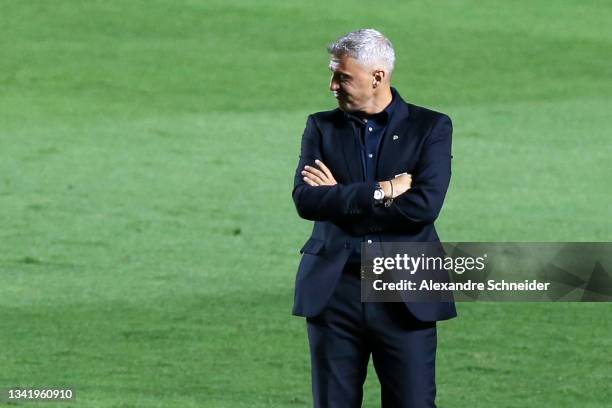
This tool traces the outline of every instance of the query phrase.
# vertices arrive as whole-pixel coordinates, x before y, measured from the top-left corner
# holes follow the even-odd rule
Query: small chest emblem
[[[399,139],[399,136],[397,135],[393,135],[393,139],[394,141]]]

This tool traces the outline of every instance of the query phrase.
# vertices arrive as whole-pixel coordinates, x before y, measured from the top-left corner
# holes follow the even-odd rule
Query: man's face
[[[340,109],[346,112],[357,112],[366,110],[374,96],[375,89],[373,85],[374,76],[372,72],[367,70],[353,58],[348,56],[337,57],[333,55],[329,65],[332,75],[330,82],[330,89],[334,94],[338,102]]]

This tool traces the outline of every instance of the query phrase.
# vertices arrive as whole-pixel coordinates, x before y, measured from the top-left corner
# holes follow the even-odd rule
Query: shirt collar
[[[376,114],[365,117],[361,117],[354,114],[345,112],[346,117],[362,125],[365,124],[364,119],[372,119],[379,123],[384,125],[388,123],[395,109],[399,102],[398,92],[395,88],[391,87],[392,101],[380,112]]]

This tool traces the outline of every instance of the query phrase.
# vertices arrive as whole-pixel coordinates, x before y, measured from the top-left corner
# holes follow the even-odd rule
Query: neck
[[[368,107],[361,112],[366,115],[373,115],[381,112],[391,103],[392,99],[392,95],[391,91],[390,86],[380,87],[379,91],[375,94],[371,102]]]

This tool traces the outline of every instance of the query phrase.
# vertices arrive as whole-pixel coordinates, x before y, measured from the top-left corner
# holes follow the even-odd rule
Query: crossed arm
[[[317,159],[315,161],[316,167],[305,165],[303,171],[301,172],[304,182],[313,187],[322,186],[333,186],[337,184],[335,179],[331,172],[323,162]],[[410,174],[405,173],[387,181],[382,181],[379,183],[385,194],[385,199],[395,198],[403,194],[410,189],[412,178]]]
[[[375,182],[338,183],[331,172],[321,160],[321,135],[313,118],[309,116],[302,140],[300,159],[294,181],[293,199],[300,216],[310,220],[331,221],[357,235],[378,232],[399,232],[409,227],[433,223],[440,212],[450,179],[451,144],[452,126],[450,119],[443,114],[432,128],[424,141],[419,160],[413,175],[406,175],[390,180],[380,182],[386,197],[394,197],[391,207],[378,206],[374,205],[373,195],[375,186]],[[393,183],[393,193],[391,193],[391,183]]]

